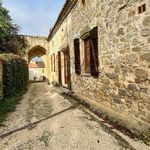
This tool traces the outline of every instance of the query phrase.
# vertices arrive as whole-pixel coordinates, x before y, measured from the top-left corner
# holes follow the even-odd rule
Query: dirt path
[[[146,150],[150,150],[150,148],[141,142],[132,140],[124,135],[118,131],[114,131],[109,129],[106,125],[101,125],[99,122],[100,119],[88,110],[82,106],[81,106],[76,103],[72,103],[60,95],[60,93],[66,90],[62,88],[56,88],[49,86],[45,83],[33,83],[30,87],[27,93],[22,100],[18,105],[16,111],[10,114],[7,119],[5,123],[5,127],[0,127],[0,150],[122,150],[133,149]]]

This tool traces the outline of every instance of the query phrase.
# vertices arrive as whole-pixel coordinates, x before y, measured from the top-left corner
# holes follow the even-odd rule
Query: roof
[[[53,27],[50,32],[49,36],[48,37],[47,39],[49,42],[54,35],[63,22],[67,17],[70,13],[71,11],[77,3],[79,1],[77,0],[66,0],[66,1],[61,11],[60,12],[60,13]]]
[[[45,66],[44,62],[40,61],[42,62],[36,62],[37,67],[40,68],[45,68]]]
[[[44,62],[34,62],[36,63],[31,63],[29,64],[29,68],[45,68],[45,66]]]
[[[36,64],[32,63],[30,63],[29,66],[29,68],[36,68],[37,67]]]

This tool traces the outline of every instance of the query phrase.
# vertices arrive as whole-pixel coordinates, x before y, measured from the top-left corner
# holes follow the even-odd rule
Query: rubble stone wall
[[[66,23],[66,40],[70,50],[71,66],[71,78],[72,90],[76,93],[91,99],[119,113],[124,114],[135,119],[136,119],[140,122],[145,122],[146,124],[150,124],[150,1],[148,0],[89,0],[85,0],[85,2],[83,5],[80,0],[67,18],[62,25]],[[84,46],[82,39],[80,39],[81,63],[82,71],[81,75],[75,74],[74,44],[73,42],[75,38],[80,38],[80,34],[87,27],[92,29],[96,26],[98,26],[99,70],[99,77],[95,78],[89,75],[84,74],[83,68]],[[138,7],[146,3],[146,11],[140,14],[138,12]],[[59,37],[57,34],[62,29],[60,28],[56,34],[58,39],[59,41]],[[54,36],[50,42],[55,38],[55,34]]]
[[[145,122],[150,123],[150,0],[130,0],[127,4],[127,0],[100,0],[86,0],[85,4],[82,8],[79,2],[75,9],[71,14],[72,24],[69,29],[69,43],[71,55],[72,83],[72,87],[75,92],[81,95],[83,95],[107,106],[117,111],[117,112],[124,113],[132,117]],[[87,26],[92,27],[98,26],[99,46],[99,78],[94,78],[91,76],[84,75],[83,71],[80,76],[75,74],[74,58],[73,45],[73,39],[80,37],[80,31],[84,29]],[[138,14],[138,7],[146,2],[146,12]],[[81,47],[81,54],[83,50],[82,41],[80,39]],[[81,55],[81,66],[83,60]]]

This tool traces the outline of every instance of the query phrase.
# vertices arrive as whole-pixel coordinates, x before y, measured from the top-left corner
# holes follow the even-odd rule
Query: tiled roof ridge
[[[74,7],[78,1],[79,0],[66,0],[62,9],[60,12],[60,13],[52,29],[51,30],[47,40],[50,41],[50,40],[54,35],[62,23],[70,13],[71,11]]]

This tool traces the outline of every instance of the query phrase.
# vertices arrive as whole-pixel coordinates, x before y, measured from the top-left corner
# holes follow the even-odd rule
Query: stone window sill
[[[91,74],[86,73],[82,73],[84,74],[80,74],[82,75],[80,76],[91,77]]]

